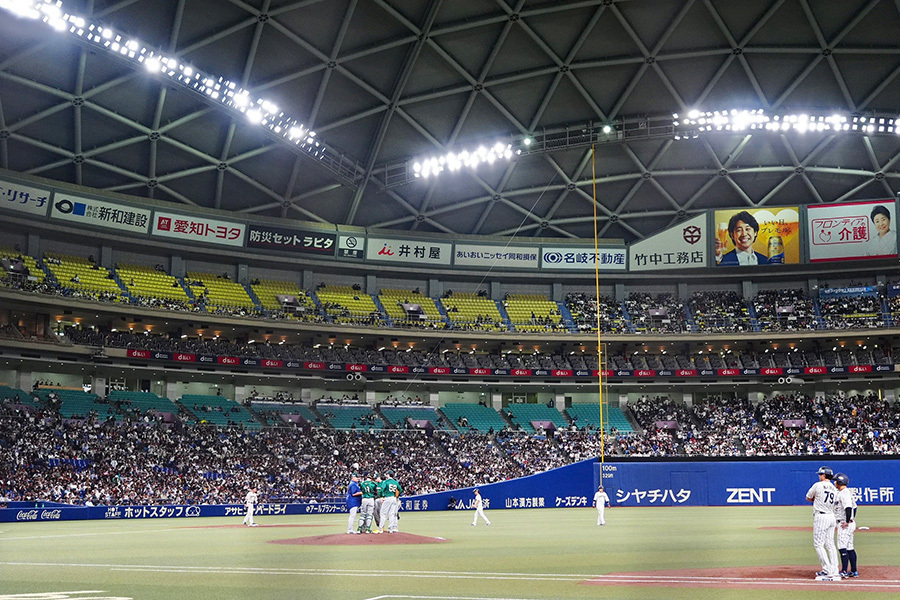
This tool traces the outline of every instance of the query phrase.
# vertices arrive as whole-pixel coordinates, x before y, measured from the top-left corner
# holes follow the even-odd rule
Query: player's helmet
[[[839,473],[834,476],[833,480],[836,485],[849,486],[849,477],[843,473]]]
[[[823,466],[818,469],[817,474],[821,475],[825,474],[826,478],[831,479],[833,475],[833,471],[830,467],[824,466]]]

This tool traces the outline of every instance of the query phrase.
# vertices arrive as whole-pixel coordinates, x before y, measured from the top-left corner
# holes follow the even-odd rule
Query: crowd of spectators
[[[568,293],[565,298],[565,304],[578,331],[596,331],[598,324],[598,300],[596,296],[583,293]],[[599,325],[602,333],[625,333],[629,332],[623,313],[621,303],[608,296],[599,296]]]
[[[697,331],[706,332],[744,332],[753,330],[752,322],[746,304],[741,296],[733,291],[705,291],[692,294],[689,304],[693,320]]]
[[[599,455],[602,447],[607,456],[766,456],[834,454],[900,454],[900,407],[870,395],[819,397],[777,394],[753,406],[747,399],[709,397],[690,407],[665,397],[641,398],[628,407],[638,430],[628,435],[574,426],[545,435],[506,431],[490,434],[436,430],[431,435],[419,430],[341,430],[305,425],[249,431],[240,428],[191,425],[181,418],[170,424],[136,414],[130,419],[62,419],[51,402],[30,409],[11,398],[0,401],[0,449],[6,459],[0,463],[0,496],[12,499],[57,501],[75,504],[238,503],[250,487],[257,486],[264,501],[319,501],[343,495],[351,471],[375,473],[393,469],[409,495],[458,488],[524,476]]]
[[[625,301],[625,306],[635,331],[649,333],[679,333],[687,330],[687,322],[684,304],[674,295],[667,292],[658,294],[655,298],[652,294],[645,292],[632,292]]]
[[[869,329],[883,326],[882,309],[882,303],[879,295],[865,296],[841,297],[837,298],[820,300],[821,315],[827,329]]]
[[[776,290],[761,290],[753,301],[753,305],[760,330],[765,331],[799,331],[816,329],[818,325],[816,319],[814,302],[799,289],[780,289]]]

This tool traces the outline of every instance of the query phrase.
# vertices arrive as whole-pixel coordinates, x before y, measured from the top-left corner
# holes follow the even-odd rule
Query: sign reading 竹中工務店
[[[302,229],[297,229],[249,224],[247,244],[248,248],[258,248],[270,250],[279,250],[328,256],[333,256],[335,250],[336,234]]]
[[[148,233],[151,221],[151,210],[138,208],[57,192],[54,197],[51,213],[51,218],[133,233]]]
[[[18,183],[0,179],[0,207],[13,211],[44,217],[47,213],[51,192],[47,190],[25,185]]]
[[[542,246],[541,251],[541,262],[540,269],[545,270],[592,270],[596,268],[603,271],[626,271],[626,247],[614,247],[600,246],[596,252],[594,246]]]
[[[536,247],[491,246],[482,244],[464,244],[456,243],[454,251],[454,265],[470,267],[521,268],[538,268],[540,249]]]
[[[629,246],[629,271],[645,271],[667,269],[703,268],[707,266],[708,245],[706,215],[702,214]]]
[[[429,265],[449,265],[452,257],[452,244],[425,240],[419,240],[392,238],[369,237],[366,241],[366,259],[373,261],[404,263],[415,263]]]
[[[224,245],[237,246],[243,246],[246,226],[241,223],[222,221],[198,215],[190,216],[156,211],[154,215],[152,235],[179,239],[185,241],[201,242]]]

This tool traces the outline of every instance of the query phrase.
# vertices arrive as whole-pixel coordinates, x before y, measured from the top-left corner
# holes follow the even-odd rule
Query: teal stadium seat
[[[100,403],[97,394],[76,390],[53,388],[40,388],[34,394],[47,403],[50,393],[56,393],[61,401],[59,412],[62,418],[86,418],[91,411],[96,411],[98,420],[106,420],[110,415],[119,421],[123,417],[112,404]]]
[[[364,430],[373,429],[379,430],[385,427],[384,421],[373,412],[372,408],[366,405],[349,405],[323,404],[317,404],[317,409],[329,425],[336,429],[360,429]]]
[[[564,416],[557,410],[544,404],[514,404],[507,406],[504,410],[506,415],[514,425],[521,425],[522,429],[526,431],[536,431],[532,424],[533,421],[550,421],[558,428],[567,428],[569,425]]]
[[[381,413],[390,424],[401,429],[405,427],[406,420],[411,419],[421,421],[427,421],[431,423],[435,429],[444,429],[440,422],[440,415],[434,407],[412,406],[381,406]]]
[[[507,422],[493,409],[479,404],[471,403],[446,403],[440,410],[448,420],[460,431],[467,431],[467,429],[458,425],[459,417],[465,417],[468,422],[468,430],[473,430],[481,432],[489,432],[492,428],[496,433],[507,426]]]
[[[233,426],[242,426],[246,429],[261,429],[261,425],[251,413],[238,403],[222,396],[210,395],[199,395],[187,394],[182,396],[181,401],[182,405],[194,414],[198,422],[205,421],[210,424],[222,427]]]
[[[599,403],[590,403],[588,404],[574,404],[570,407],[566,409],[566,412],[579,429],[588,426],[598,429],[600,428],[600,407]],[[634,432],[633,428],[621,410],[617,407],[604,406],[604,420],[607,428],[614,427],[621,433],[625,434]]]

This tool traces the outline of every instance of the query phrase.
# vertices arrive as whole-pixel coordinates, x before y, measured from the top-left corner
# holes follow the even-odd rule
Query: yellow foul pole
[[[599,252],[598,219],[597,212],[596,162],[595,147],[592,144],[592,171],[593,193],[593,221],[595,262],[595,279],[596,311],[598,370],[598,381],[600,412],[600,436],[601,464],[605,463],[605,428],[603,404],[603,366],[601,336],[601,327],[599,275],[599,260],[597,259]]]

